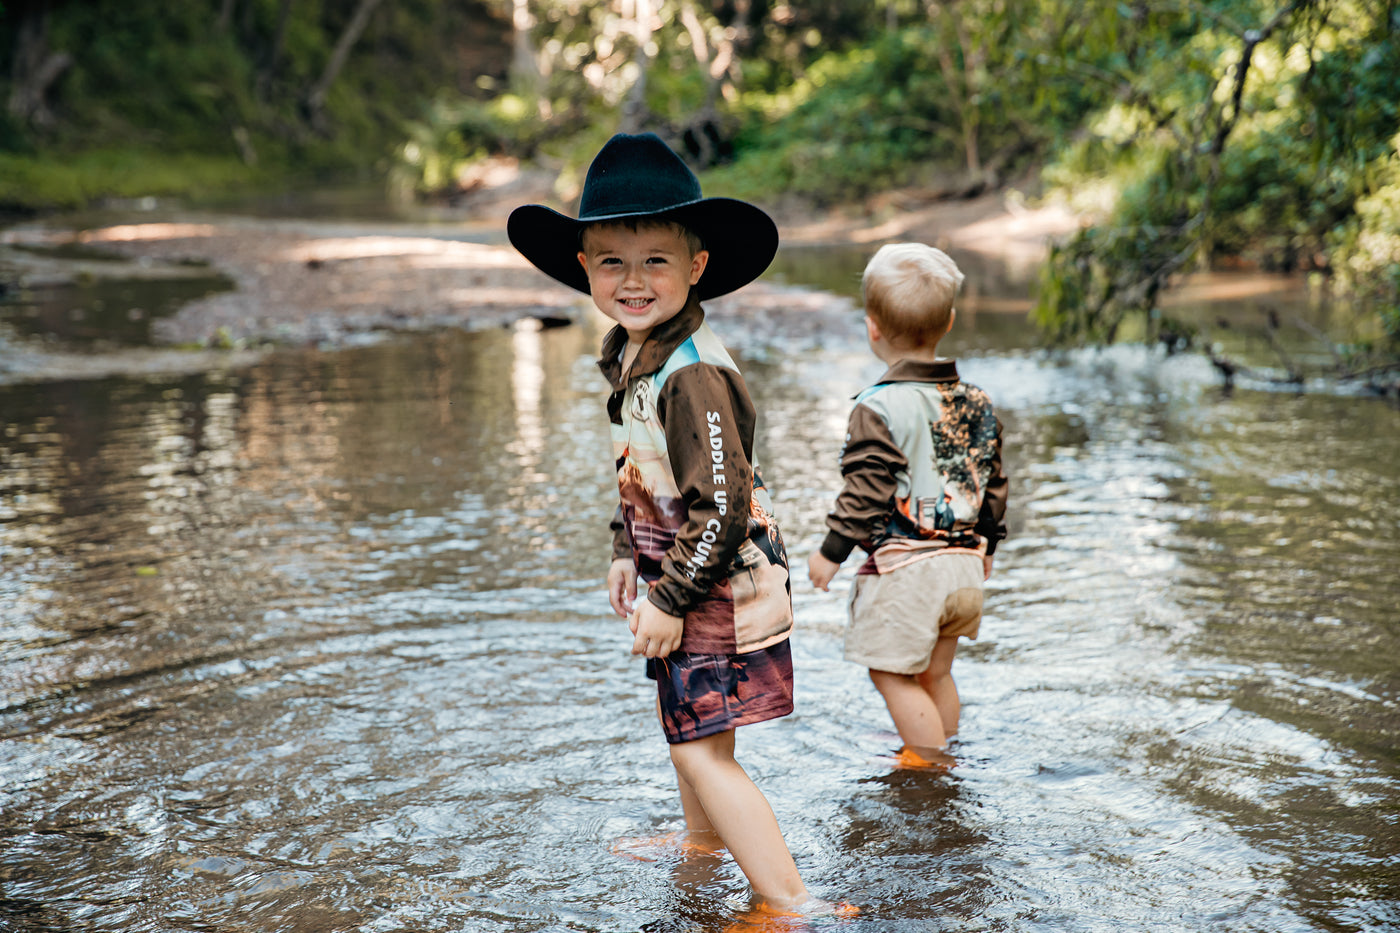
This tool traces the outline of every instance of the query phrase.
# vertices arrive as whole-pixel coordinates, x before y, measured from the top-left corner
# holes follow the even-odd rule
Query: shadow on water
[[[100,248],[76,242],[58,242],[51,245],[0,245],[0,260],[6,252],[32,257],[42,263],[33,276],[38,281],[19,287],[0,288],[0,338],[6,337],[5,330],[21,338],[38,339],[43,344],[74,350],[151,346],[151,322],[174,313],[190,302],[235,287],[231,279],[198,263],[183,262],[156,272]],[[55,277],[48,266],[68,270]]]
[[[282,351],[249,368],[190,376],[0,385],[0,928],[114,930],[721,931],[744,907],[744,881],[729,858],[640,861],[614,854],[616,840],[676,831],[680,815],[647,684],[601,589],[614,491],[592,326],[427,335],[332,353]],[[1221,389],[1203,361],[1129,348],[1048,356],[1031,351],[1022,315],[969,308],[949,350],[999,404],[1013,484],[1012,536],[999,553],[980,639],[960,651],[963,726],[952,774],[892,770],[887,716],[864,673],[841,660],[842,599],[795,582],[797,713],[741,732],[740,758],[769,796],[810,888],[863,909],[839,928],[861,931],[1382,930],[1400,923],[1396,578],[1400,554],[1400,412],[1370,399]],[[800,562],[821,539],[850,395],[880,371],[859,343],[858,316],[848,336],[796,354],[759,353],[738,325],[730,333],[762,415],[759,448],[791,554]]]
[[[219,274],[166,281],[155,281],[144,279],[87,281],[78,283],[38,287],[0,303],[0,323],[8,324],[20,336],[63,342],[71,347],[114,346],[152,346],[151,324],[154,320],[173,313],[187,303],[232,287],[232,282]]]

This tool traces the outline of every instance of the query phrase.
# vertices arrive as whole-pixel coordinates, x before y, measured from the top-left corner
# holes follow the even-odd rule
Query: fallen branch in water
[[[1315,326],[1295,315],[1290,319],[1293,325],[1316,340],[1331,355],[1331,366],[1315,368],[1311,373],[1290,354],[1279,339],[1280,319],[1276,309],[1266,308],[1265,315],[1264,337],[1280,363],[1283,373],[1248,365],[1222,354],[1213,343],[1205,348],[1206,355],[1214,368],[1220,373],[1227,389],[1233,388],[1238,377],[1269,385],[1302,388],[1309,378],[1332,380],[1341,383],[1365,382],[1367,390],[1381,397],[1400,399],[1400,360],[1394,359],[1376,362],[1349,355]],[[1221,327],[1229,327],[1222,320]]]

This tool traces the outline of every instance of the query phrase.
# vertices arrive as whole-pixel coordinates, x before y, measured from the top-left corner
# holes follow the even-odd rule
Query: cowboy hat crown
[[[582,229],[594,223],[651,219],[676,221],[697,234],[710,254],[706,270],[694,288],[701,300],[727,294],[757,278],[770,265],[779,243],[776,225],[762,209],[732,198],[703,198],[699,181],[681,158],[654,133],[635,135],[617,134],[607,142],[589,166],[579,204],[579,216],[574,219],[538,203],[516,208],[508,218],[507,232],[512,245],[540,270],[577,291],[589,293],[588,278],[577,257]]]

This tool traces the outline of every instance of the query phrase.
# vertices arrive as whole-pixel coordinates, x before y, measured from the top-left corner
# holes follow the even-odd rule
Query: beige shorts
[[[851,591],[844,654],[846,659],[871,669],[902,674],[917,674],[927,669],[935,642],[941,637],[977,638],[982,613],[984,569],[980,554],[957,552],[923,558],[887,573],[857,575]]]

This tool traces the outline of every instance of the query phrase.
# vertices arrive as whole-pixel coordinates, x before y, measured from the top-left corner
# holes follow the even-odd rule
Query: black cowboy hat
[[[776,225],[764,211],[743,201],[726,198],[702,198],[700,182],[679,156],[655,134],[618,134],[612,137],[592,161],[585,179],[577,220],[538,203],[513,209],[506,226],[512,245],[542,272],[578,291],[589,294],[588,278],[577,257],[582,229],[590,223],[650,218],[675,220],[697,234],[710,254],[705,272],[694,288],[701,300],[728,294],[758,277],[770,265],[779,243]]]

